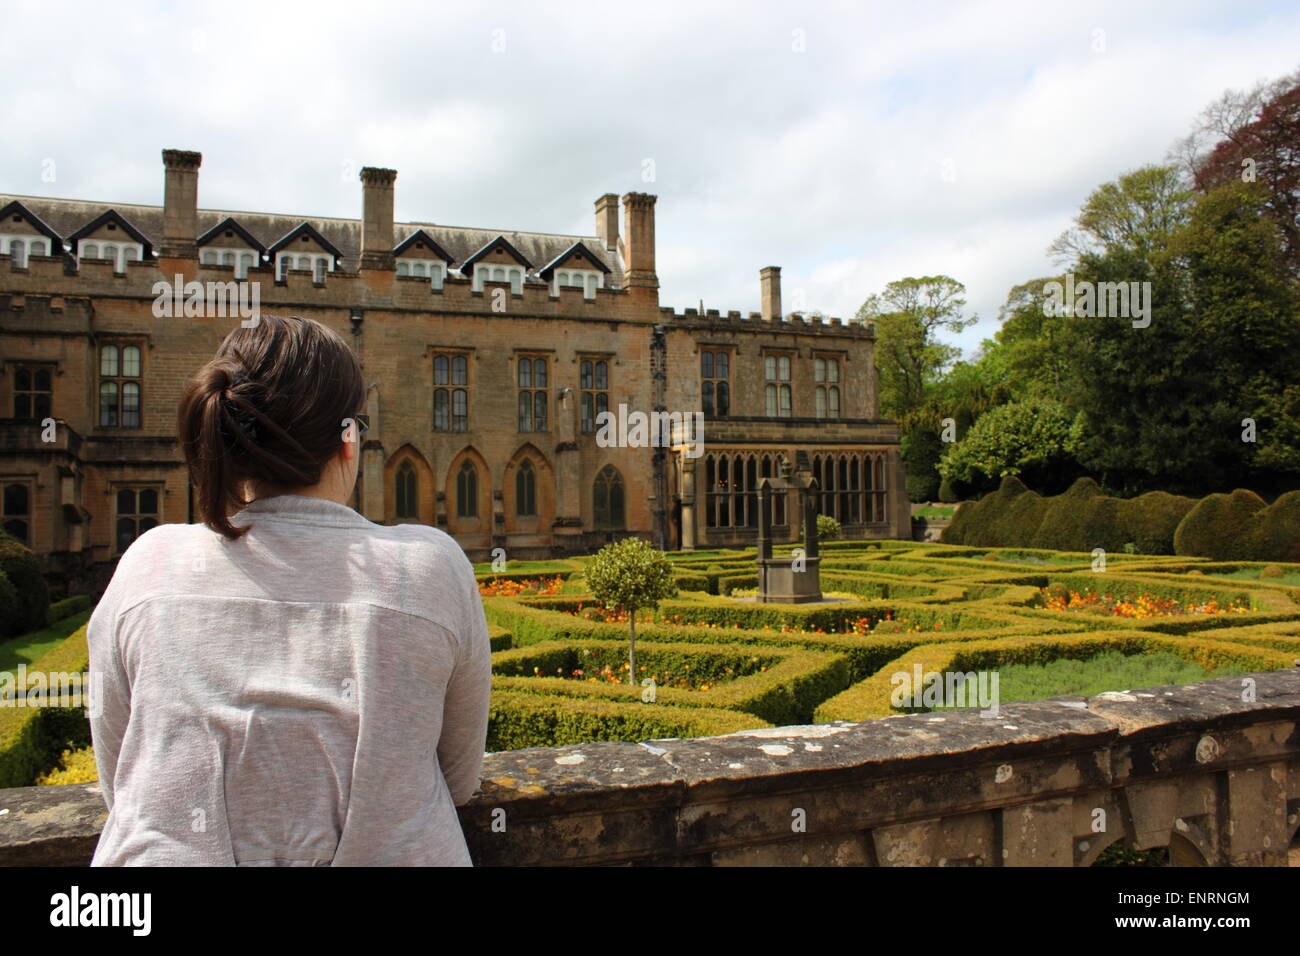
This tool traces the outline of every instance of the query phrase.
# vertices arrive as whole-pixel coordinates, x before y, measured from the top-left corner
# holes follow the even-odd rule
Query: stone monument
[[[806,452],[800,451],[797,459],[799,467],[793,474],[789,460],[783,457],[779,467],[779,477],[761,477],[758,486],[759,522],[757,552],[758,578],[758,603],[804,603],[821,601],[818,546],[817,542],[815,492],[819,486],[808,465]],[[802,550],[797,548],[791,557],[773,558],[772,553],[771,522],[771,499],[773,490],[797,495],[798,509],[795,513],[801,515],[804,534]]]

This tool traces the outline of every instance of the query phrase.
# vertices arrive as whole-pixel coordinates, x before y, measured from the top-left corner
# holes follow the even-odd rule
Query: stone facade
[[[822,507],[839,515],[849,534],[905,538],[911,534],[895,425],[879,418],[871,328],[834,319],[781,316],[778,268],[762,270],[763,313],[660,309],[654,247],[655,196],[633,193],[613,195],[595,200],[595,236],[570,236],[393,222],[396,171],[368,167],[361,171],[363,210],[357,221],[198,209],[199,153],[166,149],[163,207],[0,195],[0,480],[5,498],[4,524],[70,580],[109,566],[127,543],[152,523],[196,520],[177,441],[175,417],[181,387],[242,316],[213,297],[191,315],[159,315],[159,283],[256,283],[262,313],[311,316],[340,331],[355,349],[367,376],[369,426],[354,507],[377,522],[418,521],[443,527],[476,559],[502,547],[511,558],[536,558],[591,549],[623,534],[639,534],[664,547],[700,548],[751,543],[757,533],[756,480],[805,450],[825,488]],[[597,411],[705,413],[703,445],[606,447],[593,421]],[[796,530],[777,512],[777,535],[792,539]]]

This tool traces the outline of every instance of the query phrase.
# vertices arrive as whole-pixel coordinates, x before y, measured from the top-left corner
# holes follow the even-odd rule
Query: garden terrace
[[[1300,675],[1290,670],[1254,675],[1257,694],[1245,703],[1239,678],[1120,694],[1011,703],[993,720],[971,710],[895,717],[868,722],[753,729],[700,739],[592,743],[488,753],[481,790],[458,812],[475,865],[667,865],[1088,866],[1116,845],[1143,851],[1166,848],[1172,865],[1287,865],[1300,823]],[[87,866],[104,820],[102,795],[94,784],[0,789],[0,865]],[[611,708],[608,702],[584,702],[587,708]]]
[[[873,753],[904,721],[934,737],[935,752],[976,774],[964,753],[970,711],[912,712],[930,705],[894,699],[898,675],[930,672],[965,679],[1010,668],[1035,668],[1026,684],[1078,704],[1076,688],[1052,685],[1060,661],[1076,661],[1089,681],[1130,697],[1138,661],[1176,661],[1158,697],[1172,707],[1193,707],[1211,675],[1232,674],[1241,698],[1244,675],[1263,688],[1268,674],[1295,681],[1300,639],[1300,566],[1127,555],[1109,555],[1104,571],[1094,571],[1090,554],[885,542],[826,542],[825,603],[775,606],[726,595],[753,571],[753,551],[671,554],[679,594],[638,613],[638,684],[623,684],[628,632],[624,616],[608,619],[587,591],[585,558],[507,564],[503,572],[478,569],[495,661],[487,747],[494,752],[569,746],[594,768],[599,754],[656,755],[653,751],[610,749],[652,740],[668,753],[681,744],[694,762],[720,734],[773,734],[716,744],[719,761],[735,747],[785,747],[809,756],[850,731]],[[14,787],[45,781],[93,781],[84,715],[67,707],[0,709],[0,784]],[[29,669],[76,671],[86,668],[85,630],[72,618],[58,631],[23,637]],[[798,791],[804,778],[769,780],[779,766],[727,759],[715,781],[724,803],[772,785]],[[505,770],[516,758],[502,752],[488,757],[495,778],[516,780],[520,795],[534,786],[552,796],[569,785],[539,766],[536,781]],[[1054,728],[1060,774],[1084,731],[1061,724],[1059,703],[1035,713]],[[713,789],[702,762],[699,790],[680,774],[667,783],[680,813]],[[603,768],[590,793],[626,786],[613,773],[641,774],[631,759]],[[714,862],[743,858],[749,835],[719,834]],[[853,852],[876,860],[878,828],[907,822],[872,817],[870,841],[858,834]],[[1082,609],[1046,605],[1051,595],[1072,592],[1109,596]],[[1119,601],[1152,613],[1134,618],[1113,613]],[[866,755],[873,773],[893,778],[897,771]],[[731,780],[732,761],[762,778]],[[550,814],[539,804],[511,803],[520,812]],[[1005,701],[1003,716],[1031,704]],[[580,852],[596,859],[605,851],[591,846]],[[567,850],[552,847],[553,858],[568,860]],[[814,841],[809,858],[829,850]],[[626,860],[647,858],[625,846]],[[847,778],[867,771],[844,767]]]

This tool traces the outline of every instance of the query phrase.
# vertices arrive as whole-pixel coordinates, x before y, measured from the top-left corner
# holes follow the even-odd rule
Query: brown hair
[[[230,523],[229,515],[247,503],[242,492],[246,481],[289,490],[319,483],[324,465],[340,450],[345,419],[356,416],[366,399],[364,380],[357,358],[340,335],[314,319],[261,315],[255,326],[235,328],[223,341],[214,358],[196,373],[185,388],[179,408],[178,431],[203,522],[233,541],[248,529]]]

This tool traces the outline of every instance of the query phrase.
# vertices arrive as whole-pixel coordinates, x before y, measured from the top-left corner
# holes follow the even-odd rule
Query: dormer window
[[[249,270],[261,267],[267,248],[232,217],[228,217],[198,238],[200,264],[214,266],[231,266],[237,280],[246,280]]]
[[[473,290],[483,292],[485,282],[510,282],[512,294],[522,294],[522,287],[525,275],[524,267],[508,264],[480,263],[473,268]]]
[[[140,261],[143,253],[143,245],[132,242],[89,240],[83,239],[78,241],[78,258],[107,259],[113,263],[115,273],[121,274],[126,272],[126,263]]]
[[[206,265],[220,265],[233,267],[236,279],[242,280],[246,279],[248,271],[257,266],[257,253],[247,249],[212,247],[207,247],[200,253],[200,263]]]
[[[329,255],[316,253],[290,253],[282,252],[277,254],[276,265],[276,273],[279,280],[283,281],[287,279],[287,274],[290,269],[313,272],[313,282],[320,283],[324,281],[326,273],[334,271],[333,257]]]
[[[584,299],[594,299],[597,289],[604,288],[604,273],[595,270],[579,269],[556,269],[552,275],[551,295],[558,295],[561,288],[575,288],[583,291]]]
[[[12,256],[14,267],[25,268],[27,264],[27,256],[32,255],[49,255],[49,241],[43,238],[26,235],[21,236],[0,234],[0,251]]]
[[[428,278],[433,289],[442,289],[446,275],[446,264],[440,260],[434,260],[418,258],[403,258],[396,259],[396,271],[398,276],[407,276],[419,278]]]
[[[286,281],[289,270],[312,272],[314,283],[322,285],[327,274],[334,271],[336,263],[341,257],[341,252],[310,224],[304,222],[270,247],[269,251],[273,256],[276,278],[278,282]]]

